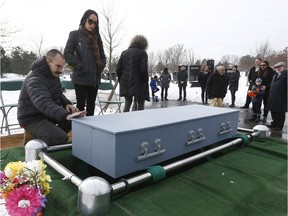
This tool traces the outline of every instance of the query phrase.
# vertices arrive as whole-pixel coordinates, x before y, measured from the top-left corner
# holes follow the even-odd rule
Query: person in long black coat
[[[268,111],[267,105],[268,103],[268,99],[270,91],[270,88],[273,77],[276,73],[269,65],[268,61],[266,60],[265,60],[261,63],[260,68],[254,78],[253,83],[255,83],[255,81],[257,78],[261,78],[262,80],[262,86],[263,84],[266,88],[265,89],[265,93],[263,97],[263,101],[264,109],[263,117],[262,121],[265,122],[267,121]]]
[[[285,64],[284,62],[280,62],[274,65],[274,67],[277,73],[273,78],[271,85],[270,90],[268,101],[268,109],[271,113],[272,118],[273,122],[272,121],[270,125],[266,125],[272,129],[277,130],[282,130],[285,120],[285,114],[287,111],[287,69],[285,69]]]
[[[177,79],[179,91],[179,98],[177,99],[178,101],[182,100],[182,89],[183,91],[183,101],[186,101],[186,89],[187,85],[188,75],[186,68],[184,65],[182,65],[179,72],[177,74]]]
[[[140,35],[136,35],[132,40],[130,45],[128,49],[122,52],[116,68],[116,71],[120,85],[120,96],[125,97],[125,101],[124,112],[129,112],[134,96],[134,103],[137,104],[133,107],[137,107],[136,111],[137,110],[144,110],[145,100],[149,101],[149,88],[148,81],[149,83],[148,68],[148,56],[145,50],[147,49],[148,45],[148,41],[144,36]]]
[[[257,73],[260,68],[260,64],[261,66],[262,59],[258,57],[258,58],[255,59],[255,66],[253,66],[250,70],[248,75],[247,78],[248,91],[252,89],[252,87],[255,83],[254,82],[255,79],[254,79],[257,74]],[[247,94],[246,98],[246,102],[245,102],[244,106],[240,107],[242,109],[248,109],[251,102],[251,97]]]
[[[237,92],[238,90],[239,83],[240,73],[238,69],[238,66],[236,65],[233,66],[233,71],[229,78],[229,89],[231,93],[231,105],[228,106],[231,107],[235,107],[236,94],[236,90]]]
[[[206,91],[206,87],[207,81],[208,79],[211,74],[211,73],[209,69],[208,65],[203,65],[202,69],[198,77],[198,83],[200,84],[201,88],[201,94],[202,104],[207,104],[208,98],[207,92]]]

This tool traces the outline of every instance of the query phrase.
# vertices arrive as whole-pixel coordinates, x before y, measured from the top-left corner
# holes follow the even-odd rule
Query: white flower
[[[32,161],[25,162],[23,163],[24,169],[24,175],[31,176],[31,171],[33,171],[33,173],[37,173],[40,176],[41,175],[43,170],[42,163],[40,160],[34,160]]]

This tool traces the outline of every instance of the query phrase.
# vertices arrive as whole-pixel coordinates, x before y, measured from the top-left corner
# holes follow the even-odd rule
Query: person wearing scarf
[[[83,15],[80,22],[79,29],[74,31],[70,32],[64,51],[65,60],[73,69],[72,78],[72,82],[74,86],[75,90],[77,103],[77,107],[80,111],[85,110],[85,105],[87,112],[87,116],[93,116],[95,108],[95,101],[97,96],[98,90],[101,80],[101,74],[105,66],[106,62],[106,57],[104,52],[103,45],[99,31],[99,23],[98,14],[94,11],[89,9]]]

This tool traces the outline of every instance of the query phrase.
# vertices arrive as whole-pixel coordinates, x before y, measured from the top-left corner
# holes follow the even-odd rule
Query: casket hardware
[[[200,128],[199,127],[197,135],[197,139],[195,139],[194,132],[193,130],[190,131],[188,136],[188,140],[189,140],[186,144],[186,146],[189,146],[193,144],[201,142],[206,139],[206,136],[205,138],[203,134],[203,130],[204,129]]]
[[[161,139],[156,139],[154,142],[154,146],[155,152],[149,153],[148,152],[149,143],[147,142],[143,142],[141,145],[141,149],[140,153],[143,154],[137,157],[137,161],[145,160],[146,159],[159,155],[163,154],[166,150],[167,149],[161,149],[161,145],[162,141]]]
[[[220,133],[219,131],[218,135],[222,135],[230,132],[233,130],[231,126],[231,122],[229,121],[225,123],[221,123],[220,128]]]

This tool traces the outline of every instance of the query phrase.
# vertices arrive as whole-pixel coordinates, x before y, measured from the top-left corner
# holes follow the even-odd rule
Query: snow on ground
[[[239,88],[236,94],[236,99],[235,104],[237,108],[244,105],[246,100],[247,88],[246,84],[247,78],[245,75],[245,72],[241,72],[239,83]],[[188,84],[187,89],[187,100],[192,102],[201,103],[201,87],[194,87],[190,88]],[[3,98],[5,104],[13,103],[17,103],[20,91],[2,91]],[[179,95],[178,92],[178,85],[172,82],[168,91],[168,100],[177,100]],[[17,108],[12,108],[8,116],[8,121],[11,123],[17,123]],[[1,80],[18,79],[24,79],[23,76],[19,76],[14,74],[8,74],[6,78],[1,78]],[[231,104],[231,95],[229,89],[224,100],[224,104],[228,105]],[[69,98],[74,99],[75,97],[74,90],[67,90],[64,94]],[[24,129],[16,129],[11,131],[12,134],[18,133],[22,133]],[[100,110],[97,102],[96,101],[95,115],[99,115],[98,114]],[[112,109],[110,107],[105,114],[114,113],[113,106]],[[103,94],[103,92],[99,91],[99,96],[103,97],[107,96]],[[8,134],[6,130],[0,136],[4,136]],[[160,98],[160,91],[155,94]],[[2,120],[2,114],[1,112],[0,117]],[[119,92],[118,86],[116,91]],[[145,103],[151,103],[150,101]]]

